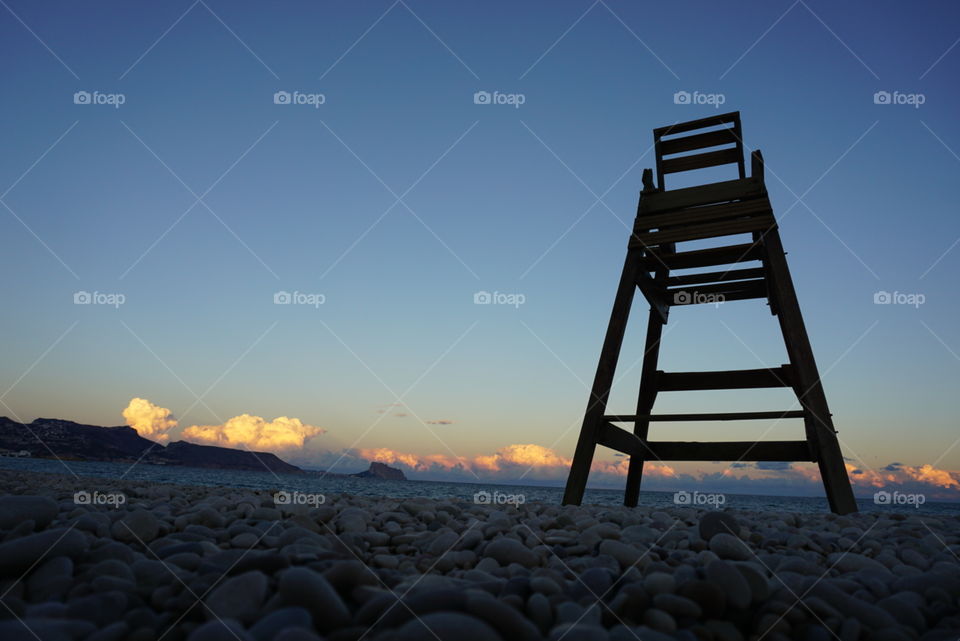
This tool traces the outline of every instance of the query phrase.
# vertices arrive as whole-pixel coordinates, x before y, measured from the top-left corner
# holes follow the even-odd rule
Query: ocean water
[[[377,497],[449,499],[507,504],[513,501],[561,504],[563,488],[489,483],[463,483],[407,480],[403,481],[279,474],[265,472],[238,471],[106,462],[83,462],[46,459],[0,457],[0,469],[59,474],[75,474],[80,477],[88,477],[189,485],[221,486],[327,495],[344,494]],[[760,511],[786,511],[804,513],[825,513],[828,509],[826,498],[723,494],[723,504],[716,507]],[[909,505],[878,505],[870,498],[857,500],[861,511],[888,511],[925,516],[940,515],[960,515],[960,503],[928,501],[916,507]],[[588,489],[583,504],[622,506],[623,489]],[[643,491],[640,496],[640,505],[654,507],[676,507],[674,492]],[[98,490],[92,478],[89,491]]]

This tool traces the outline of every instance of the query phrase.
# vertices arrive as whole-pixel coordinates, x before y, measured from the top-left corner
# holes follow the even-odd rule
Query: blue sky
[[[618,277],[643,168],[652,165],[651,128],[718,112],[712,104],[675,104],[674,94],[685,91],[742,113],[746,144],[764,151],[770,193],[845,453],[861,468],[879,470],[890,463],[960,470],[955,391],[960,380],[960,329],[954,283],[960,259],[956,179],[960,168],[956,78],[960,61],[960,8],[949,4],[779,2],[731,5],[721,3],[513,2],[125,3],[5,2],[0,14],[3,83],[0,179],[5,346],[0,375],[0,412],[26,420],[48,415],[97,424],[121,424],[120,411],[136,396],[170,409],[181,425],[217,425],[236,415],[288,416],[325,429],[292,459],[329,464],[346,450],[378,448],[420,456],[484,457],[512,444],[537,444],[563,458],[571,455]],[[669,370],[757,367],[785,359],[774,318],[756,301],[674,311],[660,363]],[[783,409],[790,395],[762,392],[664,396],[658,410]],[[623,379],[611,398],[612,411],[631,412],[639,370],[646,306],[639,300],[623,354]],[[716,438],[717,426],[693,425],[653,432],[681,440]],[[524,295],[523,305],[474,305],[473,294],[479,290]],[[124,295],[122,306],[73,304],[77,291]],[[877,291],[924,295],[922,306],[873,304]],[[323,296],[323,305],[274,305],[278,290]],[[477,91],[522,95],[523,105],[474,103]],[[323,104],[274,104],[277,91],[323,96]],[[758,437],[769,425],[725,426],[723,437]],[[880,92],[923,104],[875,104]],[[124,104],[74,104],[76,91],[104,101]],[[782,424],[768,436],[799,436],[799,427]]]

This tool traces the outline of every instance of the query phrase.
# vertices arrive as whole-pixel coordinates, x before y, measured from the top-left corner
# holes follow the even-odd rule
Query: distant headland
[[[67,461],[90,461],[132,463],[139,462],[156,465],[182,466],[200,468],[297,474],[316,473],[306,471],[281,459],[276,454],[206,445],[199,445],[185,441],[175,441],[166,445],[141,437],[134,428],[126,426],[106,427],[82,424],[60,419],[39,418],[29,423],[21,423],[0,416],[0,454],[11,456],[27,456],[39,458],[55,458]],[[403,471],[379,462],[372,462],[367,470],[351,474],[329,474],[330,476],[398,480],[406,480]]]

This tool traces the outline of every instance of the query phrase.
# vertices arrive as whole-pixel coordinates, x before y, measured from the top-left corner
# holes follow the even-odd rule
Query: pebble
[[[535,553],[520,542],[514,539],[505,537],[502,537],[489,542],[484,550],[484,556],[495,559],[501,566],[505,566],[511,563],[517,563],[525,567],[532,567],[536,565],[538,560]]]
[[[698,530],[701,539],[705,541],[710,542],[715,535],[720,533],[738,535],[740,531],[740,524],[733,515],[726,512],[718,511],[709,511],[700,518]]]
[[[351,619],[349,611],[341,598],[322,574],[307,568],[298,567],[285,570],[280,576],[278,589],[280,597],[286,604],[303,607],[311,613],[315,627],[324,632],[328,632],[349,624]]]
[[[238,623],[234,621],[222,620],[215,619],[204,624],[195,629],[187,638],[187,641],[251,641],[250,637]]]
[[[46,527],[54,520],[58,513],[58,506],[57,502],[47,497],[24,495],[7,495],[0,498],[0,529],[12,529],[20,523],[26,521],[34,521],[34,529],[42,529]]]
[[[413,618],[401,627],[391,638],[395,641],[422,641],[426,639],[432,639],[442,641],[501,641],[500,635],[486,623],[472,616],[454,612],[433,612],[423,616]]]
[[[753,557],[753,553],[747,544],[732,534],[720,532],[714,535],[709,542],[709,549],[722,559],[735,560],[747,560]]]
[[[747,607],[751,603],[752,595],[748,582],[736,567],[729,562],[718,560],[707,565],[705,571],[706,579],[716,585],[725,595],[728,603],[731,607],[742,609]]]
[[[673,592],[675,588],[676,584],[674,577],[670,574],[663,572],[653,572],[644,577],[644,587],[650,594],[666,593]]]
[[[131,543],[136,542],[145,544],[151,542],[157,537],[159,530],[159,521],[152,512],[142,509],[138,509],[133,511],[114,523],[111,529],[114,540]]]
[[[229,618],[236,619],[242,622],[250,622],[254,620],[266,595],[268,581],[266,576],[258,571],[250,571],[227,579],[215,588],[205,600],[205,604],[208,610],[208,615],[213,618],[225,619]]]
[[[58,528],[24,536],[0,544],[0,574],[12,574],[16,575],[26,570],[42,559],[63,556],[74,558],[80,556],[87,546],[87,541],[82,533],[74,529],[62,529]]]

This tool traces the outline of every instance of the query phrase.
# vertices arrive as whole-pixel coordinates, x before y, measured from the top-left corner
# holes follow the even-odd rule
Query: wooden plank
[[[598,438],[597,443],[625,454],[632,455],[636,452],[643,450],[643,444],[640,438],[625,430],[617,427],[609,423],[604,423],[598,432]]]
[[[609,415],[603,416],[603,420],[613,423],[635,422],[639,420],[648,420],[652,422],[676,422],[709,421],[754,420],[791,418],[804,418],[805,414],[803,410],[790,410],[786,411],[768,411],[720,413],[670,414],[633,415]]]
[[[732,148],[666,159],[662,161],[662,170],[664,174],[668,174],[705,168],[719,165],[739,163],[742,159],[739,149]]]
[[[632,304],[637,288],[640,256],[634,251],[628,250],[611,312],[582,426],[562,499],[564,505],[571,504],[579,505],[582,501],[597,442],[597,435],[601,427],[623,341]]]
[[[671,270],[695,268],[739,263],[749,261],[760,260],[762,253],[762,248],[757,243],[746,243],[734,245],[717,247],[674,253],[665,253],[658,251],[648,251],[641,261],[643,269],[652,270],[664,265]]]
[[[657,386],[659,391],[683,391],[791,387],[790,366],[786,365],[775,368],[769,368],[723,371],[681,372],[657,371]]]
[[[730,112],[695,120],[678,123],[654,129],[653,134],[655,139],[659,139],[663,136],[682,133],[687,131],[736,122],[739,118],[739,112]]]
[[[668,289],[666,300],[673,306],[682,306],[694,304],[713,304],[741,300],[747,300],[767,297],[768,293],[766,280],[753,280],[675,288]]]
[[[644,449],[650,451],[649,458],[665,461],[779,461],[783,462],[804,461],[816,461],[816,455],[806,441],[767,441],[751,442],[646,442]]]
[[[662,155],[668,155],[717,146],[732,144],[737,144],[738,140],[732,127],[720,130],[665,140],[661,140],[661,151]]]
[[[646,194],[640,198],[639,215],[647,215],[679,209],[758,197],[765,193],[763,183],[752,177],[731,180],[666,191],[658,191]]]
[[[635,222],[634,229],[635,233],[642,233],[651,230],[694,223],[699,223],[760,214],[768,214],[773,212],[768,198],[753,198],[747,200],[733,201],[720,204],[689,208],[664,214],[638,216]]]
[[[776,226],[776,219],[769,213],[748,218],[689,226],[661,231],[632,235],[629,246],[636,248],[646,248],[668,243],[681,242],[761,231],[772,229]]]
[[[695,285],[719,282],[761,278],[765,277],[765,269],[761,267],[758,268],[732,269],[723,271],[705,272],[672,276],[668,278],[668,285],[674,286],[687,285]]]

